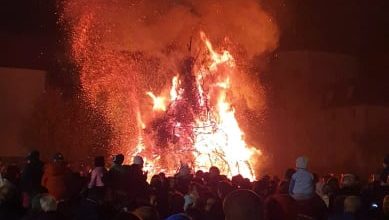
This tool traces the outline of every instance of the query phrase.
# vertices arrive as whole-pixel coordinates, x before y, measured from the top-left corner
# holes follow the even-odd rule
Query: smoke
[[[178,48],[184,50],[192,37],[197,36],[199,31],[203,30],[212,42],[220,42],[226,39],[242,47],[249,57],[273,50],[277,47],[279,33],[277,27],[272,19],[255,0],[157,0],[118,0],[114,1],[98,0],[73,0],[65,3],[64,14],[67,21],[77,22],[82,16],[88,13],[94,17],[94,34],[100,35],[101,41],[105,43],[105,47],[115,48],[119,50],[140,51],[155,54],[166,51],[168,47]]]

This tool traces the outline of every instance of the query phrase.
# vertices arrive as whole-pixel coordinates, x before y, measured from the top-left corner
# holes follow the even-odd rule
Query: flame
[[[178,98],[178,94],[177,90],[179,82],[178,80],[178,76],[174,76],[172,80],[172,87],[170,91],[170,100],[173,101],[177,99]]]
[[[153,104],[153,110],[156,111],[166,111],[165,98],[163,97],[156,96],[151,92],[147,92],[146,94],[150,97],[152,98]]]
[[[194,74],[198,97],[198,107],[201,113],[196,114],[188,134],[188,124],[184,124],[178,121],[168,121],[174,128],[174,136],[179,139],[179,146],[191,145],[187,149],[191,150],[191,155],[192,161],[186,161],[182,158],[177,158],[181,163],[190,163],[195,170],[200,170],[208,169],[212,166],[216,166],[225,174],[230,177],[239,174],[252,180],[255,179],[255,173],[253,169],[253,158],[258,156],[262,153],[254,147],[249,147],[244,140],[244,133],[241,129],[235,116],[235,110],[228,100],[231,87],[231,83],[230,76],[236,69],[235,61],[232,55],[226,50],[219,53],[214,50],[212,44],[206,36],[204,32],[200,32],[200,37],[204,44],[208,55],[209,61],[204,64],[198,64],[198,69]],[[164,97],[157,97],[151,92],[146,93],[153,101],[153,111],[160,111],[169,112],[168,106],[174,106],[184,99],[183,94],[185,89],[181,84],[181,75],[176,75],[171,79],[170,98]],[[147,169],[152,173],[156,173],[160,171],[161,167],[157,165],[158,161],[162,157],[158,154],[154,154],[149,162]],[[208,82],[208,76],[212,76],[218,80]],[[176,170],[168,167],[167,172],[171,172]],[[206,90],[204,83],[208,83]],[[211,100],[217,100],[213,104]],[[144,154],[145,158],[150,154]]]

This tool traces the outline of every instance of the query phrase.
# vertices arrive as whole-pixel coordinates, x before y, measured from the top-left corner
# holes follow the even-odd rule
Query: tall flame
[[[189,161],[195,170],[203,169],[208,169],[212,166],[217,166],[225,175],[232,176],[239,174],[250,179],[255,179],[255,174],[253,167],[253,158],[262,154],[259,150],[253,147],[249,147],[244,140],[244,133],[241,129],[235,116],[235,110],[228,100],[231,87],[231,83],[230,76],[236,69],[235,61],[232,55],[226,50],[219,53],[214,50],[212,44],[202,31],[200,36],[205,45],[208,53],[208,62],[204,64],[197,64],[197,70],[194,74],[198,98],[197,102],[202,113],[196,113],[188,135],[185,125],[178,121],[169,121],[175,129],[174,136],[179,139],[183,139],[181,144],[185,145],[189,139],[189,144],[194,146],[191,150],[192,161]],[[173,77],[170,92],[170,103],[166,105],[165,101],[169,98],[161,97],[156,97],[151,91],[146,94],[151,97],[153,101],[153,111],[167,111],[167,106],[171,106],[175,107],[175,103],[185,99],[182,95],[185,88],[180,87],[182,75],[177,75]],[[179,161],[189,163],[183,159]]]

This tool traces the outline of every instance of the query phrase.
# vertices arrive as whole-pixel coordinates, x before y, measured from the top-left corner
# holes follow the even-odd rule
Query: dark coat
[[[37,161],[32,161],[25,166],[22,172],[21,177],[21,188],[23,192],[26,192],[30,194],[40,192],[41,188],[41,182],[43,174],[43,169],[44,163],[39,160],[35,160]]]

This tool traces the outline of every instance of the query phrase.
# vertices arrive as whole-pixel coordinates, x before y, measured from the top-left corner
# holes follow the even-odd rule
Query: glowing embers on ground
[[[258,156],[262,153],[255,148],[247,145],[244,140],[244,135],[235,116],[235,110],[231,105],[228,99],[231,92],[231,75],[237,72],[234,59],[228,51],[217,53],[203,31],[200,36],[207,50],[205,62],[197,62],[191,56],[184,61],[180,73],[172,79],[172,86],[170,90],[170,97],[162,97],[156,96],[151,92],[146,92],[153,102],[153,111],[158,111],[164,115],[154,121],[154,139],[152,144],[158,148],[166,151],[177,151],[177,158],[169,158],[169,160],[177,160],[175,165],[183,163],[188,164],[196,170],[207,170],[212,166],[218,166],[223,174],[230,176],[239,174],[254,180],[253,161],[254,156]],[[148,159],[148,166],[152,173],[157,166],[156,162],[164,157],[160,153],[155,152],[150,155],[146,153],[142,155],[153,159]],[[163,164],[164,170],[174,171],[178,168]]]

